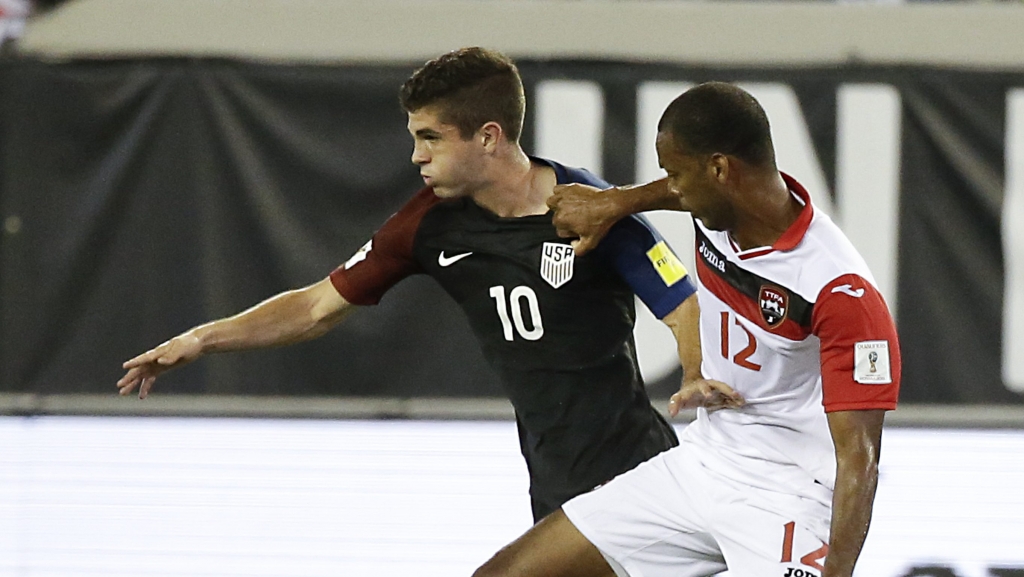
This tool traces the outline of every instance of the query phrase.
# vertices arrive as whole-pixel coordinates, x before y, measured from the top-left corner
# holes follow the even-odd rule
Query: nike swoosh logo
[[[831,291],[833,293],[837,293],[841,292],[857,298],[859,298],[863,296],[865,292],[864,288],[860,288],[853,290],[851,284],[845,284],[833,288]]]
[[[474,253],[470,252],[454,255],[450,257],[446,257],[444,251],[441,251],[438,258],[438,264],[442,267],[447,267],[464,258],[469,256]]]

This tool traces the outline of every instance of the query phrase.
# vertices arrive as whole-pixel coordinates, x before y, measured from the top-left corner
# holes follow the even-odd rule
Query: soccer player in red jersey
[[[900,378],[900,352],[894,323],[863,259],[835,224],[811,204],[810,196],[798,182],[777,170],[767,116],[752,95],[728,83],[705,83],[685,92],[666,108],[658,126],[657,152],[668,177],[639,187],[604,190],[571,185],[550,200],[563,235],[578,235],[577,252],[585,252],[623,215],[656,208],[689,211],[695,220],[700,339],[703,356],[700,372],[673,397],[674,407],[697,407],[697,420],[686,428],[678,445],[599,488],[575,498],[496,555],[475,574],[479,576],[696,577],[727,571],[736,577],[793,576],[851,577],[868,530],[876,486],[884,412],[896,407]],[[706,378],[728,383],[746,404],[726,411],[706,404]]]

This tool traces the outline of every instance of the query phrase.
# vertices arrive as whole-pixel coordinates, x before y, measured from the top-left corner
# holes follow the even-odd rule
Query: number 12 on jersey
[[[747,360],[756,352],[757,346],[757,341],[753,334],[745,327],[740,323],[739,319],[733,319],[736,326],[740,328],[747,338],[747,342],[746,346],[732,357],[732,361],[739,366],[754,371],[760,371],[761,365]],[[723,311],[721,314],[721,353],[724,358],[730,359],[730,312]]]
[[[510,342],[514,340],[513,327],[521,338],[531,341],[539,340],[543,336],[544,332],[538,300],[535,292],[529,286],[517,286],[511,290],[506,301],[505,287],[499,285],[490,287],[489,294],[496,302],[497,313],[502,325],[504,339]],[[529,312],[532,328],[528,329],[524,320],[523,305],[524,299]],[[509,313],[511,308],[511,320]]]

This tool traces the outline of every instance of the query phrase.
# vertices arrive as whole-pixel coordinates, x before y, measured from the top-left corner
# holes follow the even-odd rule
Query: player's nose
[[[419,146],[414,146],[413,152],[411,158],[412,163],[421,166],[427,164],[429,161],[429,155]]]

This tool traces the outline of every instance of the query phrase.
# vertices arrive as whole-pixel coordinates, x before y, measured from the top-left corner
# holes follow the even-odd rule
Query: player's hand
[[[202,346],[198,338],[193,332],[189,331],[123,363],[123,367],[127,372],[117,383],[120,395],[128,395],[138,387],[140,400],[146,398],[154,382],[159,375],[173,368],[185,365],[202,355]]]
[[[547,204],[554,212],[552,220],[559,236],[565,238],[578,238],[571,243],[578,255],[582,255],[596,247],[614,224],[624,216],[608,193],[617,189],[603,191],[591,186],[580,184],[555,185],[553,196],[547,200]]]
[[[703,379],[695,379],[684,383],[678,392],[671,396],[668,411],[670,416],[675,417],[681,409],[688,408],[704,407],[713,410],[725,408],[735,408],[742,407],[745,403],[743,397],[726,384],[719,381]]]

